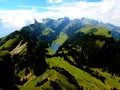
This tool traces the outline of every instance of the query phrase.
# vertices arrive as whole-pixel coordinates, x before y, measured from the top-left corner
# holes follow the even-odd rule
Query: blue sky
[[[85,17],[94,19],[108,23],[107,22],[120,26],[120,4],[119,6],[120,0],[0,0],[0,37],[7,35],[9,33],[15,31],[13,30],[18,30],[23,27],[23,26],[28,25],[34,22],[34,18],[35,18],[39,21],[40,21],[44,18],[52,18],[56,19],[58,18],[67,16],[72,19],[77,18]]]
[[[67,3],[65,2],[69,3],[82,1],[93,2],[99,2],[102,0],[0,0],[0,9],[6,10],[10,10],[23,9],[29,9],[33,7],[38,7],[53,6],[54,4],[57,5],[55,4]],[[24,7],[25,6],[27,7]]]

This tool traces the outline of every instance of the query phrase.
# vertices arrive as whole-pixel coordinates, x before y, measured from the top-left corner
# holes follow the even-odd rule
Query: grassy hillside
[[[87,26],[78,31],[76,32],[80,32],[79,31],[84,33],[85,34],[90,34],[88,35],[92,34],[97,35],[101,35],[109,38],[113,36],[111,35],[109,29],[105,28],[106,27],[94,26]]]
[[[59,89],[60,87],[60,90],[68,90],[70,89],[75,90],[80,89],[89,90],[93,89],[91,90],[109,90],[116,87],[118,89],[120,89],[119,84],[120,86],[120,81],[119,83],[120,77],[116,76],[111,77],[113,76],[109,73],[101,71],[103,70],[101,69],[97,69],[95,68],[91,70],[93,70],[106,78],[105,81],[105,83],[102,82],[97,78],[93,76],[85,71],[78,68],[70,64],[63,59],[64,58],[58,57],[54,57],[52,58],[46,58],[46,62],[49,64],[49,68],[41,75],[36,77],[32,77],[31,80],[30,80],[23,85],[25,86],[19,86],[20,89],[23,90],[35,89],[35,90],[39,89],[44,90],[48,89],[53,90]],[[54,82],[54,84],[52,87],[52,83]]]
[[[62,31],[55,41],[54,40],[52,44],[57,43],[61,45],[68,39],[68,36],[63,32]]]

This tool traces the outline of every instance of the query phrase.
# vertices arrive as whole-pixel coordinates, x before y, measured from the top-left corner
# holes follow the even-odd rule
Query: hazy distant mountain
[[[111,32],[113,36],[118,37],[120,38],[120,27],[118,26],[112,25],[114,24],[100,22],[96,20],[85,18],[81,18],[81,23],[84,25],[89,25],[98,26],[102,26],[107,28],[110,29]]]
[[[11,90],[17,89],[24,90],[30,90],[30,89],[34,90],[38,89],[42,90],[46,89],[51,90],[77,90],[90,89],[94,90],[98,89],[103,90],[116,89],[120,89],[119,82],[120,84],[120,70],[119,72],[120,64],[120,42],[119,37],[120,39],[119,33],[120,27],[111,24],[107,24],[94,20],[86,18],[77,19],[71,20],[67,17],[63,17],[65,18],[60,18],[56,20],[48,18],[43,20],[42,22],[37,22],[37,20],[32,24],[25,26],[18,31],[16,31],[3,38],[0,38],[0,89]]]

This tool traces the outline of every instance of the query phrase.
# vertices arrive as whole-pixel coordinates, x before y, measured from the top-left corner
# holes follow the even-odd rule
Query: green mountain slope
[[[74,59],[75,62],[80,65],[87,65],[95,67],[106,67],[110,65],[115,61],[118,62],[115,64],[119,63],[120,57],[119,59],[120,53],[120,47],[119,45],[120,43],[118,39],[113,38],[109,31],[109,30],[105,29],[107,28],[99,27],[98,27],[89,26],[85,27],[75,32],[72,37],[67,40],[61,47],[58,52],[58,53],[62,53],[63,51],[63,57],[64,55],[64,51],[66,50],[68,55],[71,55]],[[119,56],[116,56],[117,55]]]
[[[66,16],[65,18],[61,18],[57,20],[49,19],[45,19],[41,24],[35,20],[34,24],[29,25],[22,28],[18,31],[16,31],[7,36],[0,39],[0,89],[11,90],[68,90],[101,90],[120,89],[120,70],[119,72],[120,64],[120,43],[119,39],[113,37],[109,29],[101,26],[83,25],[82,21],[77,19],[73,20],[69,20]]]

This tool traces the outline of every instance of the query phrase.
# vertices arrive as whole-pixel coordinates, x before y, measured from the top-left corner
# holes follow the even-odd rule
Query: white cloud
[[[4,26],[2,27],[9,28],[18,29],[25,25],[29,24],[33,21],[34,15],[32,15],[32,13],[33,11],[19,10],[0,10],[0,18],[2,19],[1,23],[2,22]]]
[[[56,4],[57,3],[60,3],[64,0],[54,0]]]
[[[112,23],[116,25],[120,25],[120,18],[118,18],[120,14],[120,4],[119,6],[120,0],[103,0],[100,2],[87,2],[86,0],[82,0],[77,2],[71,3],[69,3],[61,5],[61,8],[60,6],[48,7],[46,8],[52,11],[54,11],[55,14],[56,12],[60,14],[59,15],[55,17],[64,16],[68,16],[72,18],[77,18],[86,17],[95,19],[106,22]]]
[[[48,3],[53,3],[53,0],[47,0]]]
[[[47,0],[48,3],[59,3],[63,2],[63,0]]]
[[[3,27],[1,28],[0,29],[0,35],[2,34],[4,36],[9,33],[14,31],[15,30],[19,30],[24,26],[31,24],[34,22],[34,18],[35,18],[39,21],[40,21],[44,18],[50,17],[55,18],[54,16],[58,16],[59,13],[56,13],[52,11],[42,13],[37,11],[37,9],[36,11],[34,7],[32,10],[0,10],[0,23],[2,23],[0,27]]]
[[[104,13],[106,13],[110,11],[113,7],[114,5],[114,0],[103,0],[101,7],[101,11]]]

